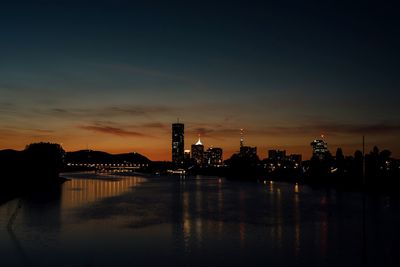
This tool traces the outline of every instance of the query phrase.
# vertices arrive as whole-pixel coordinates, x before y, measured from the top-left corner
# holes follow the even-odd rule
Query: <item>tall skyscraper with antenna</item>
[[[202,165],[204,161],[204,146],[201,141],[200,138],[200,134],[199,134],[197,143],[192,145],[191,148],[192,159],[193,159],[197,166],[198,165]]]
[[[173,163],[178,165],[182,165],[184,161],[184,125],[183,123],[179,123],[179,119],[178,118],[178,122],[172,124],[172,161]]]
[[[321,135],[321,137],[322,138],[313,140],[310,145],[312,146],[313,152],[313,157],[316,157],[322,160],[323,159],[324,159],[326,155],[329,151],[328,150],[328,145],[325,141],[324,139],[324,135]]]
[[[243,133],[244,135],[244,130],[242,127],[240,130],[240,147],[243,147],[244,145],[244,140]]]
[[[244,128],[240,129],[240,150],[239,155],[243,156],[244,157],[256,157],[257,155],[257,148],[255,147],[245,146],[244,143]]]

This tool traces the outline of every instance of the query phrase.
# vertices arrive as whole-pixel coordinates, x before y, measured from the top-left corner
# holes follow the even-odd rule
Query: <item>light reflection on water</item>
[[[62,188],[61,201],[62,208],[72,208],[84,205],[107,198],[120,195],[125,193],[144,182],[147,179],[133,176],[127,176],[123,177],[114,175],[109,175],[97,176],[99,179],[87,179],[92,177],[90,173],[88,174],[73,174],[63,175],[67,178],[71,179],[70,181],[66,182]]]
[[[335,191],[331,189],[313,189],[304,185],[273,182],[258,184],[252,183],[232,182],[216,178],[197,177],[184,179],[170,177],[146,178],[131,176],[115,176],[80,173],[68,175],[72,179],[64,184],[58,192],[42,193],[22,199],[22,207],[14,224],[12,233],[0,229],[0,266],[86,266],[179,265],[215,265],[325,266],[329,265],[360,266],[362,262],[362,210],[360,193]],[[367,260],[371,265],[396,266],[399,261],[395,253],[399,240],[400,206],[399,197],[370,195],[368,199],[367,224]],[[0,207],[0,225],[2,229],[15,209],[17,201],[12,201]]]

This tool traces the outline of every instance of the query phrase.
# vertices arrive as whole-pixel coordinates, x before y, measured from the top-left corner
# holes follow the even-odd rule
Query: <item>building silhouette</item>
[[[268,159],[273,162],[281,162],[285,160],[286,160],[286,150],[268,150]]]
[[[257,147],[243,146],[241,147],[240,148],[240,152],[239,154],[244,157],[256,157],[257,155]]]
[[[240,148],[239,155],[243,157],[254,158],[252,157],[257,157],[257,147],[245,146],[244,143],[244,131],[242,128],[240,131]]]
[[[298,163],[296,164],[301,165],[302,161],[302,155],[300,154],[292,154],[288,156],[289,161],[293,162],[294,163]]]
[[[328,144],[322,139],[316,139],[312,141],[310,145],[312,146],[313,152],[313,157],[315,157],[321,159],[321,160],[325,158],[325,157],[328,152]]]
[[[191,156],[191,151],[189,150],[184,150],[184,158],[185,162],[190,162]]]
[[[204,147],[200,139],[200,135],[199,138],[196,144],[192,144],[191,149],[191,155],[193,160],[196,165],[202,165],[204,161]]]
[[[182,123],[173,123],[172,126],[172,162],[175,164],[179,165],[183,164],[184,160],[184,124]]]
[[[214,147],[210,147],[204,152],[204,156],[205,162],[208,166],[218,166],[222,165],[223,159],[222,154],[223,156],[223,152],[222,148]]]

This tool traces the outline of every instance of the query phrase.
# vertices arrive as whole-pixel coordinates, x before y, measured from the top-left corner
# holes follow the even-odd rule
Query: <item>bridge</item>
[[[67,166],[74,167],[83,167],[90,168],[102,171],[111,170],[137,170],[139,169],[148,167],[149,163],[67,163]]]

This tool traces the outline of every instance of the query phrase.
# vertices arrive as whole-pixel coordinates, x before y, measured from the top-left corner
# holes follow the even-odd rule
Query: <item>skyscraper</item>
[[[200,139],[200,135],[197,143],[192,145],[191,148],[192,159],[193,159],[196,165],[202,165],[204,160],[204,147]]]
[[[286,150],[268,150],[268,159],[273,162],[282,162],[286,160]]]
[[[204,153],[204,157],[207,165],[210,166],[218,166],[222,165],[222,156],[223,152],[222,148],[214,147],[209,147]]]
[[[179,165],[183,164],[184,160],[184,124],[182,123],[173,123],[172,126],[172,162],[178,165]]]
[[[328,153],[328,149],[327,144],[323,139],[316,139],[312,141],[310,145],[312,146],[313,150],[313,156],[318,158],[320,159],[324,159],[327,153]]]
[[[247,146],[244,145],[244,130],[242,129],[240,129],[240,148],[239,155],[243,156],[244,157],[257,157],[257,147],[253,147]]]

